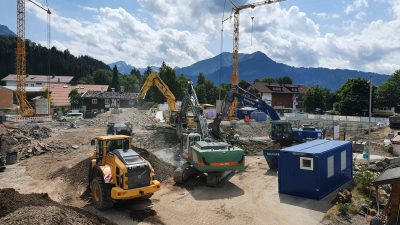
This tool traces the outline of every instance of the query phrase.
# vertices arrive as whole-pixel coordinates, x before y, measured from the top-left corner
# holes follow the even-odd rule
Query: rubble
[[[382,160],[376,161],[371,161],[369,166],[369,170],[370,170],[373,172],[382,172],[390,168],[400,167],[400,158],[398,157],[396,158],[386,158]],[[356,169],[357,171],[357,168]]]
[[[17,225],[30,224],[41,224],[45,225],[60,224],[91,224],[95,225],[106,224],[114,224],[106,219],[95,215],[81,209],[75,207],[65,206],[51,200],[48,195],[44,193],[40,194],[21,194],[13,189],[0,189],[0,224],[13,224]]]
[[[9,129],[0,136],[1,146],[0,155],[4,155],[8,152],[17,152],[21,161],[32,156],[35,156],[43,154],[47,152],[65,152],[63,153],[70,152],[71,146],[52,142],[48,143],[43,142],[43,140],[51,136],[51,129],[42,126],[31,126],[27,125],[17,129]]]

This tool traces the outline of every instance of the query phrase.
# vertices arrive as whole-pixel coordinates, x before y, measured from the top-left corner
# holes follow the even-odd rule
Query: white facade
[[[43,87],[48,84],[44,82],[40,82],[30,81],[26,80],[25,82],[25,86],[28,87]],[[17,86],[17,82],[15,81],[6,81],[6,86]]]
[[[266,102],[267,104],[271,105],[272,103],[272,93],[262,93],[262,100]]]

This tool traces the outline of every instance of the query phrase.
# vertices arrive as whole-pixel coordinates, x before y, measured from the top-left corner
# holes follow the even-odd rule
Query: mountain
[[[8,26],[2,25],[0,23],[0,35],[3,36],[16,36],[16,34],[7,27]]]
[[[245,80],[251,83],[256,79],[261,79],[267,76],[274,78],[284,76],[290,76],[295,84],[303,84],[307,86],[311,86],[318,85],[333,90],[335,90],[342,86],[345,81],[351,78],[363,78],[367,79],[372,78],[374,84],[380,84],[387,80],[389,76],[382,74],[343,69],[312,68],[298,67],[293,67],[282,63],[278,63],[274,61],[261,52],[255,52],[251,54],[239,54],[239,80]],[[230,83],[232,71],[232,53],[226,53],[226,52],[211,58],[197,62],[187,67],[179,68],[176,70],[177,74],[183,74],[192,79],[196,80],[198,73],[203,72],[206,76],[207,79],[212,81],[215,83]]]
[[[128,64],[124,61],[117,61],[117,62],[109,64],[107,65],[111,68],[109,69],[113,69],[114,65],[116,65],[118,70],[121,74],[130,74],[130,73],[134,67],[135,69],[135,67],[129,64]],[[159,71],[159,67],[151,66],[152,71],[158,72]],[[143,75],[147,68],[138,68],[138,69],[142,75]]]
[[[131,71],[134,67],[132,65],[125,63],[127,62],[121,61],[117,61],[117,62],[109,64],[107,65],[111,68],[109,69],[113,69],[115,65],[116,65],[119,72],[123,74],[130,74]]]

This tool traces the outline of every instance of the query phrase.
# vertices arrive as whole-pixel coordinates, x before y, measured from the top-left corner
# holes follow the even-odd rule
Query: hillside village
[[[60,21],[59,15],[45,1],[17,0],[17,20],[25,26],[25,7],[29,15],[33,9],[47,16],[48,44],[28,39],[19,25],[16,32],[0,23],[0,224],[249,224],[356,224],[400,224],[400,67],[389,74],[338,68],[314,66],[293,66],[288,62],[279,62],[260,50],[247,53],[239,52],[239,12],[275,4],[284,7],[280,0],[254,2],[226,1],[232,9],[233,30],[221,28],[233,33],[233,52],[223,52],[222,43],[220,53],[193,61],[187,66],[175,65],[167,58],[161,60],[158,66],[148,60],[148,66],[134,66],[140,60],[127,62],[113,56],[114,63],[89,54],[75,55],[76,49],[62,49],[51,45],[51,16]],[[86,6],[85,11],[104,13],[112,8],[98,10]],[[228,26],[229,16],[223,15],[222,26]],[[251,36],[251,47],[257,48],[258,41]],[[182,49],[176,52],[193,50],[185,47],[182,40]],[[248,28],[240,32],[250,32]]]

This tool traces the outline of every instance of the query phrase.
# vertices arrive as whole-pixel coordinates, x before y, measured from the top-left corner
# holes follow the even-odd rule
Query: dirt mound
[[[160,159],[152,153],[144,149],[136,148],[134,150],[144,158],[149,161],[153,168],[154,168],[155,172],[156,179],[160,181],[163,181],[167,179],[172,176],[175,170],[174,166]]]
[[[88,157],[87,159],[83,160],[74,166],[70,168],[63,167],[61,168],[57,171],[53,173],[48,176],[48,179],[53,179],[59,177],[61,177],[62,180],[66,181],[76,187],[89,184],[88,183],[88,172],[90,160]]]
[[[0,224],[50,224],[113,224],[113,223],[103,218],[94,215],[88,212],[78,208],[68,206],[64,206],[51,200],[47,194],[21,194],[13,189],[0,189]]]

